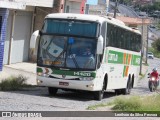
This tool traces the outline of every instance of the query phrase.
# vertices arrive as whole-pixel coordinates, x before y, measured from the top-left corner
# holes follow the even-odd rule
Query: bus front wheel
[[[104,91],[95,91],[94,94],[94,99],[97,100],[101,101],[103,98]]]
[[[104,80],[102,90],[100,91],[95,91],[94,94],[94,99],[97,100],[101,101],[103,99],[105,88],[105,82]]]
[[[49,87],[48,86],[48,91],[50,95],[56,95],[56,94],[58,90],[57,88]]]

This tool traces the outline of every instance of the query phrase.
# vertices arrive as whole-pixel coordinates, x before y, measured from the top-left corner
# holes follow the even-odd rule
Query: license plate
[[[69,83],[67,82],[59,82],[59,85],[68,86],[69,86]]]

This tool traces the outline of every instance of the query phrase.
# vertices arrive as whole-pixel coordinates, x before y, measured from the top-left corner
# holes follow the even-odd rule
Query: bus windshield
[[[51,35],[42,34],[40,41],[38,57],[38,65],[42,66],[55,67],[61,68],[78,69],[84,69],[82,70],[91,69],[95,69],[96,63],[96,45],[97,41],[96,39],[76,37],[63,36]]]
[[[44,23],[44,25],[42,31],[43,33],[52,34],[70,35],[74,36],[89,37],[98,37],[99,31],[99,24],[95,22],[82,21],[72,20],[66,20],[58,19],[60,20],[52,19],[46,19]]]

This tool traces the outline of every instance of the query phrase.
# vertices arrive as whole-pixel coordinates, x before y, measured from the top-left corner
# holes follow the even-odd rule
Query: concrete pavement
[[[5,65],[3,66],[3,70],[4,71],[0,72],[0,81],[10,76],[16,76],[21,75],[28,78],[27,80],[27,84],[36,85],[36,63],[30,63],[25,62],[21,63],[18,63],[9,65]],[[147,72],[148,68],[148,66],[145,66],[143,63],[142,65],[142,74],[145,74]]]
[[[4,64],[3,69],[0,73],[0,81],[1,81],[6,78],[10,76],[16,76],[21,75],[25,77],[27,77],[27,84],[36,85],[36,64],[34,63],[30,63],[25,62],[21,63],[18,63],[9,65],[5,65]]]

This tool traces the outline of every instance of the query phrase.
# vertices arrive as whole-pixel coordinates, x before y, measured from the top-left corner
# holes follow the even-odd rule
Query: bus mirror
[[[97,46],[97,54],[103,54],[103,37],[101,35],[98,39]]]
[[[37,39],[39,36],[39,30],[35,30],[37,31],[33,32],[32,36],[31,34],[30,45],[30,49],[32,49],[33,50],[35,55],[37,54],[38,43],[38,39]]]

